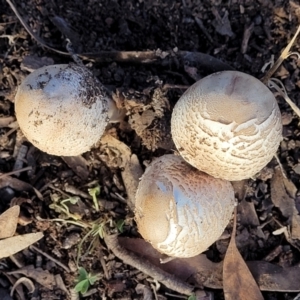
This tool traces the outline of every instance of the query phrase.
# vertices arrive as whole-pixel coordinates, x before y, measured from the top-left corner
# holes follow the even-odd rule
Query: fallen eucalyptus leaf
[[[0,188],[3,188],[8,186],[15,190],[20,191],[29,191],[33,190],[38,198],[43,201],[43,197],[41,193],[31,185],[28,183],[21,180],[7,175],[7,176],[0,178]]]
[[[0,239],[11,237],[14,235],[17,227],[18,222],[18,218],[20,211],[20,205],[16,205],[10,208],[0,215]]]
[[[291,238],[295,240],[300,239],[300,216],[296,207],[295,199],[297,190],[293,183],[282,175],[282,173],[279,167],[276,167],[274,175],[271,181],[271,197],[272,201],[276,207],[278,207],[283,215],[284,216],[289,219],[288,221],[291,226]]]
[[[32,233],[16,236],[15,236],[1,240],[0,241],[0,259],[3,258],[10,256],[26,248],[39,240],[43,237],[43,233],[42,232],[38,232],[36,233]]]
[[[236,234],[236,221],[237,209],[235,209],[234,216],[234,222],[231,239],[224,259],[223,266],[223,286],[225,298],[227,300],[234,300],[239,299],[248,300],[262,300],[264,299],[259,288],[246,264],[236,246],[236,242],[235,238]],[[251,293],[248,292],[251,291]]]
[[[274,175],[271,181],[271,198],[274,205],[279,208],[283,216],[287,218],[291,218],[293,214],[293,205],[294,200],[290,197],[286,191],[285,185],[283,180],[283,176],[281,171],[279,167],[276,167],[275,170]]]
[[[62,158],[67,165],[73,170],[75,174],[79,176],[82,180],[87,180],[87,179],[89,175],[88,164],[86,160],[81,155],[79,156],[73,156],[65,157],[67,156],[62,156]]]

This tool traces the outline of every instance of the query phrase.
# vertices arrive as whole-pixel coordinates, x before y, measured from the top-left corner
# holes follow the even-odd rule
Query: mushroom
[[[200,80],[191,86],[181,97],[176,104],[172,113],[171,126],[172,137],[177,148],[182,157],[194,167],[215,177],[232,181],[236,181],[252,177],[264,167],[272,158],[275,154],[282,138],[282,127],[280,110],[273,94],[264,84],[257,79],[247,74],[235,71],[224,71],[215,73]]]
[[[113,101],[103,85],[94,77],[92,73],[83,66],[72,64],[60,64],[47,66],[36,70],[25,78],[18,89],[15,98],[15,109],[17,120],[22,131],[28,140],[39,149],[50,154],[65,156],[74,156],[79,155],[89,150],[101,137],[111,116],[119,115]]]
[[[151,243],[153,247],[162,253],[175,257],[192,257],[204,251],[220,237],[231,218],[235,203],[234,192],[231,183],[225,180],[215,178],[194,168],[188,164],[179,156],[170,154],[154,159],[147,168],[140,181],[136,195],[135,210],[135,219],[137,223],[138,229],[143,238]]]

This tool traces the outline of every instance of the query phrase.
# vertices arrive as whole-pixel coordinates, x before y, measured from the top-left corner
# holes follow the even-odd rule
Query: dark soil
[[[128,112],[124,122],[109,125],[106,131],[128,146],[137,157],[143,169],[154,157],[173,152],[175,148],[170,137],[170,118],[173,106],[186,88],[204,76],[218,70],[234,69],[262,78],[265,73],[262,69],[272,58],[277,59],[296,31],[300,17],[300,6],[297,1],[275,0],[231,0],[225,1],[185,0],[161,1],[135,0],[45,1],[41,0],[15,1],[15,7],[25,22],[30,26],[35,38],[29,34],[5,0],[0,0],[0,118],[14,116],[14,97],[17,87],[28,73],[42,65],[73,62],[66,48],[68,38],[72,43],[75,53],[79,53],[83,62],[113,94],[120,106],[125,106]],[[15,123],[0,127],[0,173],[6,173],[21,167],[32,166],[32,170],[18,174],[20,180],[33,186],[42,194],[42,200],[31,190],[27,190],[2,179],[0,189],[0,214],[13,204],[21,205],[21,220],[25,226],[18,226],[18,234],[43,230],[45,237],[35,246],[70,268],[69,273],[46,257],[32,250],[24,250],[14,258],[24,266],[32,265],[39,266],[55,275],[60,274],[68,292],[74,287],[78,273],[75,263],[79,243],[87,232],[75,225],[41,220],[63,217],[53,206],[53,202],[75,196],[80,198],[80,203],[71,209],[84,221],[103,219],[113,233],[115,227],[111,223],[125,220],[122,236],[139,237],[130,207],[127,203],[127,192],[123,182],[119,161],[119,155],[99,145],[75,161],[42,153],[25,140]],[[87,250],[93,237],[89,237],[82,247],[80,266],[93,273],[100,273],[101,277],[90,289],[90,295],[85,299],[155,299],[153,289],[158,284],[139,271],[116,258],[101,238],[92,251]],[[262,260],[276,248],[282,247],[275,261],[282,266],[298,265],[300,260],[299,250],[282,236],[273,236],[271,232],[279,228],[272,222],[264,228],[271,234],[261,242],[253,233],[251,226],[240,226],[238,230],[238,246],[245,260]],[[278,151],[278,157],[286,174],[297,190],[295,201],[299,208],[300,171],[299,166],[299,119],[283,99],[278,98],[284,124],[284,139]],[[258,177],[245,183],[248,188],[247,200],[254,203],[260,226],[273,218],[284,225],[289,223],[271,201],[271,178],[277,163],[275,158]],[[274,77],[282,80],[290,97],[296,105],[300,108],[300,84],[298,64],[293,55],[278,70]],[[35,291],[32,295],[24,287],[25,299],[71,299],[61,287],[49,289],[35,282]],[[20,268],[13,259],[8,258],[0,260],[0,290],[9,291],[13,284],[3,273]],[[206,253],[209,259],[216,262],[223,260],[229,239],[229,235],[210,248]],[[100,196],[101,214],[93,209],[88,189],[98,184],[101,189]],[[264,292],[265,299],[294,299],[297,293],[275,291]],[[176,299],[174,291],[161,286],[156,291],[156,299]],[[215,299],[224,299],[222,289],[213,290],[204,288]],[[21,145],[27,150],[20,166],[15,166]],[[148,288],[149,296],[137,293],[139,284]],[[140,51],[140,57],[128,57],[124,51]],[[209,54],[212,60],[208,62],[202,54]],[[296,42],[293,51],[300,50]],[[14,299],[22,299],[15,294]]]

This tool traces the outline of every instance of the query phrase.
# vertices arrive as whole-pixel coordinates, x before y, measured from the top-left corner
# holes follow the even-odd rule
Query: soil
[[[94,236],[89,236],[84,240],[87,230],[76,225],[52,220],[56,218],[66,219],[58,203],[65,199],[76,198],[76,205],[70,205],[70,212],[85,222],[101,221],[110,233],[122,230],[122,237],[139,238],[130,201],[133,191],[127,188],[122,160],[128,153],[136,155],[140,166],[134,174],[138,177],[153,158],[176,151],[170,133],[170,118],[173,107],[186,88],[204,76],[219,70],[234,69],[262,78],[272,60],[276,60],[296,32],[300,18],[300,6],[297,1],[275,0],[194,0],[152,1],[146,0],[56,1],[32,0],[15,3],[15,13],[8,1],[0,0],[0,126],[0,172],[4,174],[28,166],[32,169],[0,179],[0,214],[15,203],[22,206],[17,234],[42,231],[45,237],[35,245],[43,254],[31,248],[9,258],[0,260],[0,290],[5,298],[15,281],[7,272],[31,265],[61,276],[61,282],[49,288],[31,278],[35,288],[33,294],[23,285],[23,299],[76,299],[82,296],[69,292],[74,288],[78,274],[76,263],[79,242],[83,241],[79,265],[92,273],[100,273],[100,278],[90,288],[84,299],[174,299],[187,297],[168,288],[118,258],[101,238],[89,249]],[[14,121],[14,97],[17,87],[30,72],[44,65],[73,62],[68,41],[72,44],[72,50],[105,86],[112,92],[118,106],[127,110],[124,122],[110,124],[106,131],[123,145],[113,141],[111,148],[101,141],[91,150],[80,157],[72,158],[51,156],[36,149],[24,137]],[[247,189],[246,195],[237,198],[253,204],[253,218],[248,217],[248,224],[239,221],[237,233],[237,246],[246,261],[272,261],[283,267],[298,266],[300,261],[298,238],[291,240],[281,235],[272,235],[273,231],[292,222],[285,213],[274,177],[278,169],[278,163],[275,158],[257,177],[243,182],[242,189]],[[300,176],[299,159],[299,118],[282,97],[277,97],[284,125],[283,140],[278,151],[278,159],[294,191],[293,199],[296,209],[300,210],[298,193]],[[300,83],[297,56],[293,55],[285,60],[274,76],[283,82],[289,97],[300,108]],[[229,242],[231,224],[223,236],[204,254],[213,262],[222,262]],[[263,291],[264,299],[296,299],[297,290],[276,290]],[[204,294],[198,295],[198,299],[224,299],[222,288],[212,289],[204,285]],[[95,211],[88,189],[100,186],[99,202],[101,207],[100,212]],[[264,239],[253,233],[257,228],[264,229]],[[43,253],[64,264],[67,269],[61,267]],[[20,290],[13,298],[22,299]],[[299,50],[297,43],[292,48],[294,53]],[[25,22],[31,30],[31,35],[24,27]]]

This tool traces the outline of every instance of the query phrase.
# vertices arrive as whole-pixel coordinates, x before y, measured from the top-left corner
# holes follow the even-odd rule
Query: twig
[[[23,262],[19,261],[21,260],[19,259],[14,255],[13,255],[9,256],[9,257],[14,264],[19,268],[23,268],[24,266]]]
[[[249,26],[245,27],[244,31],[243,38],[241,46],[241,53],[244,54],[247,52],[248,44],[250,38],[253,32],[254,26],[254,22],[252,22]]]
[[[7,137],[13,133],[19,128],[17,127],[11,129],[10,130],[3,135],[3,136]]]
[[[20,173],[21,172],[32,170],[32,167],[30,166],[23,168],[11,171],[12,172],[3,173],[5,174],[0,174],[0,179],[5,177],[8,176]]]
[[[30,249],[32,249],[46,257],[51,260],[59,266],[61,267],[69,273],[70,273],[70,269],[65,265],[48,254],[44,252],[36,247],[32,245],[31,244]]]
[[[183,64],[187,63],[196,67],[197,69],[212,72],[216,72],[226,70],[234,70],[231,66],[224,62],[210,55],[204,53],[198,52],[182,51],[180,50],[176,52],[170,51],[102,51],[98,53],[85,53],[78,55],[83,59],[91,59],[97,62],[115,62],[151,64],[157,63],[168,66],[173,62],[181,61]]]
[[[189,88],[189,86],[185,85],[181,85],[171,84],[165,83],[167,84],[164,84],[162,88],[163,90],[174,89],[181,89],[185,90]]]
[[[205,71],[214,72],[226,70],[233,70],[233,68],[227,64],[207,54],[198,52],[178,51],[175,53],[172,51],[163,51],[160,50],[156,51],[104,51],[97,53],[85,53],[77,54],[81,59],[99,62],[113,62],[140,63],[148,64],[153,63],[160,63],[169,66],[170,62],[180,60],[184,63],[188,63],[195,64],[195,68],[201,69]],[[25,29],[31,36],[34,39],[44,47],[55,52],[63,55],[70,56],[70,53],[59,50],[49,45],[42,39],[35,34],[19,13],[14,5],[10,0],[6,0],[9,5]]]
[[[118,242],[117,235],[107,235],[103,237],[107,246],[114,254],[116,256],[120,259],[126,264],[130,265],[135,268],[148,275],[165,285],[168,288],[185,295],[190,295],[193,293],[194,287],[188,284],[183,282],[179,279],[174,276],[175,275],[170,274],[155,266],[146,260],[138,256],[134,253],[120,246]]]
[[[287,179],[287,176],[285,171],[283,167],[277,154],[274,155],[276,156],[274,156],[280,168],[281,172],[283,176],[283,177]]]
[[[16,288],[21,284],[24,284],[26,286],[29,291],[29,293],[33,293],[35,289],[35,286],[32,280],[28,278],[24,277],[22,277],[18,279],[14,284],[11,290],[10,295],[12,297]]]
[[[104,272],[105,278],[108,280],[112,279],[111,278],[111,277],[107,269],[104,258],[103,252],[101,248],[102,247],[99,247],[98,254],[99,259]]]

